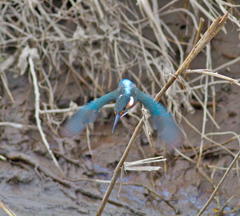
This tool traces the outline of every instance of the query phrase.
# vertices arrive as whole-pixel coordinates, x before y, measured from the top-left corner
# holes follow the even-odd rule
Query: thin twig
[[[35,72],[33,60],[31,56],[29,56],[29,59],[28,59],[30,67],[30,71],[32,76],[34,88],[35,100],[35,117],[38,129],[41,136],[42,140],[48,151],[50,155],[53,160],[54,163],[61,173],[63,173],[62,170],[59,165],[57,160],[49,146],[48,142],[44,133],[41,125],[40,114],[40,93],[39,91],[37,77]]]
[[[240,155],[240,150],[233,160],[226,171],[216,187],[215,188],[208,200],[198,213],[197,216],[201,216],[207,208],[220,188],[226,178],[236,162],[239,159]]]
[[[207,69],[199,69],[197,70],[187,70],[187,73],[195,73],[202,74],[210,76],[217,77],[217,78],[225,80],[233,84],[240,86],[240,84],[239,80],[231,78],[227,76],[222,75]]]
[[[65,108],[61,109],[54,109],[40,110],[40,114],[51,113],[63,113],[67,112],[66,113],[75,111],[81,108],[83,106],[77,106],[76,108],[74,107]],[[108,104],[106,105],[105,106],[104,104],[103,109],[108,108],[114,108],[114,104]]]
[[[25,127],[25,125],[17,123],[11,122],[0,122],[0,128],[2,126],[6,127],[4,126],[8,126],[16,128],[21,129]]]
[[[6,206],[3,202],[0,201],[0,208],[4,210],[2,211],[5,211],[8,216],[16,216],[16,214],[11,210],[7,207]]]

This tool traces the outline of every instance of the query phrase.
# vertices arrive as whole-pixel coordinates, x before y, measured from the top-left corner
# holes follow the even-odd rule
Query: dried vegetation
[[[59,140],[57,130],[69,113],[76,109],[76,104],[69,102],[74,101],[80,105],[93,98],[100,96],[116,87],[118,81],[123,78],[129,78],[136,82],[141,89],[155,96],[170,79],[211,23],[218,17],[228,12],[228,23],[235,29],[239,30],[240,26],[239,18],[240,12],[236,1],[199,1],[195,0],[185,1],[149,1],[145,0],[133,1],[100,1],[96,0],[86,1],[63,0],[59,1],[15,0],[15,1],[0,1],[0,47],[1,51],[0,60],[0,87],[1,97],[0,128],[2,132],[9,127],[40,132],[40,141],[44,143],[56,166],[62,171],[55,156],[50,147],[51,142],[59,144]],[[202,69],[189,68],[174,82],[161,99],[178,119],[200,135],[201,139],[200,144],[195,146],[188,142],[191,147],[180,152],[181,157],[193,163],[207,177],[202,165],[202,160],[205,154],[210,154],[216,151],[222,151],[233,156],[237,159],[236,149],[228,148],[227,144],[233,141],[239,141],[239,134],[232,131],[220,132],[214,132],[221,127],[216,119],[218,86],[227,83],[239,86],[239,80],[219,73],[234,64],[239,64],[240,56],[232,56],[223,64],[216,66],[213,61],[214,49],[210,42],[201,52],[203,56]],[[196,108],[203,110],[201,129],[197,129],[191,121],[184,117],[185,113],[193,113]],[[228,34],[228,27],[223,27],[220,34]],[[8,109],[18,113],[13,117],[8,115]],[[209,122],[216,128],[209,132],[207,127]],[[25,86],[23,92],[14,92],[21,86]],[[224,136],[228,134],[233,135],[225,141]],[[1,153],[7,158],[7,154],[2,148]],[[21,110],[13,108],[22,106]],[[131,115],[136,117],[140,112]],[[145,127],[145,133],[150,131]],[[150,142],[151,137],[147,134]]]

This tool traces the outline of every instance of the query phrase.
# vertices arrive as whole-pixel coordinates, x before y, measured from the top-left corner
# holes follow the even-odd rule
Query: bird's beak
[[[121,114],[122,113],[117,113],[115,117],[114,124],[112,129],[112,133],[114,133],[116,127],[120,119],[121,118],[125,116],[128,112],[127,110],[126,112],[125,112]]]
[[[119,122],[120,117],[121,119],[121,114],[117,113],[115,117],[114,124],[113,123],[112,133],[114,133],[116,127],[118,122]]]

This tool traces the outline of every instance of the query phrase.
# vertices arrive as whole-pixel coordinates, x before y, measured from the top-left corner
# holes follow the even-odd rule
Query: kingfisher
[[[69,137],[74,136],[82,132],[89,123],[93,123],[96,119],[100,109],[106,104],[107,104],[114,100],[116,101],[114,109],[115,113],[115,119],[113,125],[112,132],[114,132],[118,123],[120,119],[124,117],[134,105],[138,102],[142,103],[146,109],[150,112],[151,116],[150,118],[153,126],[153,128],[157,130],[158,138],[164,142],[172,147],[179,147],[182,143],[182,132],[170,113],[167,110],[161,103],[156,101],[149,95],[141,91],[133,82],[128,79],[122,79],[119,83],[118,88],[94,100],[83,106],[65,122],[60,130],[60,135]]]

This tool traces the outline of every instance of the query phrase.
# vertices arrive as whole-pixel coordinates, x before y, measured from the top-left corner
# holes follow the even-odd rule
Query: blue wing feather
[[[82,107],[69,119],[65,122],[63,126],[60,130],[60,134],[63,136],[74,136],[80,133],[86,128],[87,124],[92,123],[96,120],[99,111],[102,107],[103,106],[113,100],[116,99],[117,94],[116,90],[111,92],[87,104]]]
[[[138,99],[149,111],[151,115],[151,119],[154,129],[156,129],[158,134],[158,137],[167,144],[170,148],[177,147],[181,145],[183,141],[183,137],[182,133],[180,129],[177,125],[175,121],[172,116],[162,104],[157,102],[150,96],[144,93],[139,90],[138,94]]]

